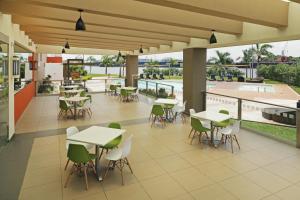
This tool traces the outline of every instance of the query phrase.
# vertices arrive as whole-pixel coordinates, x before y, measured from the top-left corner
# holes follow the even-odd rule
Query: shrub
[[[269,79],[282,82],[285,83],[297,86],[300,86],[300,65],[296,64],[289,65],[287,64],[279,64],[275,65],[261,65],[257,68],[257,72],[258,76],[261,76],[267,79]]]

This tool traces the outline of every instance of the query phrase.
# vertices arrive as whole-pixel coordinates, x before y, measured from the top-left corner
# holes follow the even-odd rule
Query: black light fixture
[[[81,12],[83,12],[83,10],[81,9],[77,10],[80,12],[80,16],[76,23],[76,25],[75,30],[78,31],[85,31],[86,29],[85,24],[81,17]]]
[[[214,44],[218,42],[217,41],[215,34],[214,35],[215,30],[212,30],[212,34],[210,38],[210,44]]]
[[[119,60],[121,56],[122,58],[122,55],[120,51],[119,51],[116,61],[117,63]]]
[[[140,52],[142,55],[143,51],[142,44],[139,50],[139,54]]]
[[[67,40],[65,44],[65,47],[66,49],[70,49],[70,46],[68,42],[68,39],[65,40]]]
[[[66,53],[65,49],[63,47],[62,52],[62,54]]]

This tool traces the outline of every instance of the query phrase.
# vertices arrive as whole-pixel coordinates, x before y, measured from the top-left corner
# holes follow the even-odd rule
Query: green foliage
[[[87,71],[85,70],[84,69],[82,66],[72,65],[70,65],[70,72],[79,72],[81,76],[86,76],[87,75]]]
[[[160,98],[167,98],[168,97],[168,93],[166,92],[165,88],[160,88],[158,91],[157,97]]]
[[[102,64],[105,66],[105,74],[107,74],[107,67],[109,67],[113,66],[114,62],[114,56],[112,56],[104,55],[101,59]]]
[[[164,68],[160,69],[156,67],[148,67],[144,69],[143,68],[143,73],[146,74],[152,75],[155,74],[163,74],[165,76],[170,76],[168,75],[175,76],[182,76],[183,71],[181,70],[183,69],[174,68],[170,68],[168,69]]]
[[[237,68],[231,67],[214,66],[211,67],[207,69],[207,74],[208,76],[215,75],[222,76],[231,75],[235,77],[241,76],[245,74]]]
[[[283,64],[279,64],[275,65],[261,65],[257,68],[257,72],[258,76],[264,77],[264,78],[282,82],[288,84],[290,84],[296,86],[300,86],[300,65],[296,64],[291,65]]]
[[[50,93],[54,90],[54,86],[52,84],[51,79],[51,75],[48,75],[48,76],[44,78],[42,83],[40,86],[39,84],[38,93]]]
[[[218,50],[216,52],[217,56],[215,57],[210,58],[208,61],[209,63],[213,63],[218,65],[222,65],[231,64],[233,63],[233,59],[230,57],[230,53],[228,52],[222,52]]]

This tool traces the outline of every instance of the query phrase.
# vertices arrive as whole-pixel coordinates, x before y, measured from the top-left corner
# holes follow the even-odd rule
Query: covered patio
[[[5,46],[4,50],[8,72],[4,76],[8,84],[7,120],[4,124],[7,130],[6,145],[0,148],[0,199],[115,199],[194,199],[291,200],[300,198],[300,150],[294,146],[300,147],[300,109],[292,108],[295,124],[295,145],[289,145],[263,136],[245,129],[234,132],[234,125],[243,121],[242,104],[248,99],[234,98],[234,112],[220,114],[221,103],[218,98],[212,98],[215,109],[208,109],[206,73],[207,49],[220,47],[299,39],[300,35],[300,0],[287,1],[277,0],[235,0],[219,1],[139,0],[108,1],[102,0],[79,1],[39,0],[19,0],[15,1],[3,0],[0,4],[0,40]],[[105,85],[105,93],[86,93],[85,86],[70,79],[58,80],[60,95],[38,96],[37,82],[45,81],[45,65],[48,54],[65,54],[111,55],[122,56],[126,61],[126,77],[119,89]],[[162,112],[157,114],[153,111],[158,100],[137,93],[138,63],[139,55],[156,54],[183,50],[183,101],[164,99],[170,102],[158,104]],[[32,53],[31,61],[32,81],[22,90],[14,92],[15,74],[13,57],[18,50],[15,43],[24,51]],[[198,125],[208,120],[211,128],[202,127],[200,137],[192,141],[190,136],[194,127],[192,120],[196,118]],[[92,133],[81,141],[77,137],[92,127],[115,132],[109,136],[105,133]],[[82,148],[88,160],[80,161],[72,160],[72,148]],[[176,105],[180,106],[183,119],[167,116]],[[124,148],[132,134],[132,149],[128,148],[125,157]],[[71,126],[80,129],[74,134],[68,136],[68,130]],[[126,166],[122,173],[117,169],[130,162],[133,173]],[[73,174],[66,185],[66,176],[75,169],[77,173]],[[230,130],[230,136],[223,141],[224,130]],[[119,143],[111,148],[106,146],[119,138]],[[112,122],[119,123],[122,128],[109,127]],[[96,168],[96,178],[92,170],[86,173],[87,167]],[[238,137],[240,148],[233,141],[233,137]],[[206,138],[201,137],[202,132],[211,132]],[[111,158],[117,155],[120,166]],[[210,118],[199,117],[202,113],[209,114]],[[227,117],[222,120],[215,120],[214,116]],[[66,87],[75,87],[75,91],[67,91]],[[103,157],[98,156],[100,148],[104,152]],[[153,123],[149,117],[150,113],[154,114]],[[69,159],[72,161],[65,170],[66,163]],[[110,157],[113,165],[107,168]],[[215,145],[214,137],[219,141],[219,146]],[[155,120],[158,115],[161,120],[156,124]],[[100,167],[94,167],[92,160]],[[121,174],[124,179],[124,186],[121,181]],[[161,127],[160,121],[167,125]],[[229,137],[231,144],[225,142]],[[227,106],[233,105],[229,100]],[[250,103],[258,103],[254,99]],[[88,154],[96,152],[96,156]],[[195,109],[193,115],[190,109]],[[89,107],[85,107],[86,101]]]

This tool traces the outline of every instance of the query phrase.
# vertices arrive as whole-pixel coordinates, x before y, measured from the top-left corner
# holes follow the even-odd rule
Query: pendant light
[[[119,60],[121,56],[122,58],[122,55],[120,51],[119,51],[116,61],[117,63]]]
[[[62,54],[66,53],[65,49],[63,47],[62,52]]]
[[[75,30],[78,31],[85,31],[86,29],[85,24],[81,17],[81,12],[83,12],[83,10],[81,9],[77,10],[80,12],[80,16],[76,23],[76,25]]]
[[[142,55],[143,51],[142,44],[139,50],[139,54],[140,52]]]
[[[214,44],[218,42],[217,41],[215,34],[214,35],[215,30],[212,30],[212,34],[210,38],[210,44]]]
[[[70,46],[68,42],[68,39],[65,40],[67,40],[65,44],[65,49],[70,49]]]

